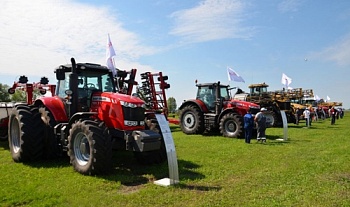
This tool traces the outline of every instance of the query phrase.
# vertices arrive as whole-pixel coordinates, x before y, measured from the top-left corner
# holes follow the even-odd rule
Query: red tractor
[[[230,96],[230,89],[228,85],[223,85],[218,82],[217,83],[195,84],[198,88],[196,99],[193,99],[183,102],[179,109],[180,113],[180,126],[182,131],[186,134],[201,134],[206,131],[209,132],[214,132],[219,131],[223,136],[231,138],[240,137],[244,137],[243,122],[243,117],[250,108],[253,115],[260,111],[259,105],[253,103],[231,99]]]
[[[114,78],[111,72],[107,67],[96,64],[84,63],[77,63],[72,57],[71,64],[59,66],[55,71],[58,82],[54,97],[41,97],[35,100],[32,104],[18,105],[12,111],[9,118],[9,145],[13,160],[17,162],[24,162],[61,156],[66,152],[74,169],[83,174],[101,174],[108,173],[112,166],[112,148],[133,151],[138,161],[144,164],[160,163],[166,161],[166,152],[163,138],[159,130],[151,130],[145,116],[145,103],[139,98],[125,94],[117,93]]]

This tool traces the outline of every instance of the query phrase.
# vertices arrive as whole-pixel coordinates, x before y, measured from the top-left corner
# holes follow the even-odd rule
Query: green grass
[[[252,139],[252,145],[245,144],[243,139],[230,139],[215,135],[198,135],[190,136],[183,134],[177,126],[171,126],[175,143],[178,160],[180,182],[177,186],[164,187],[153,184],[154,180],[168,177],[167,163],[160,166],[145,166],[137,164],[130,152],[115,152],[113,159],[115,169],[111,175],[98,177],[86,176],[74,172],[67,159],[25,164],[12,162],[7,142],[0,142],[0,206],[328,206],[350,206],[350,129],[350,113],[346,113],[344,119],[337,120],[336,125],[331,125],[329,120],[314,122],[311,128],[304,128],[304,121],[299,126],[289,125],[287,142],[275,140],[283,137],[283,128],[267,128],[267,143],[261,144]]]

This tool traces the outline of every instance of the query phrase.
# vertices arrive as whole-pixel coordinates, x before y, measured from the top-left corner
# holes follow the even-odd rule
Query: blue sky
[[[3,0],[0,9],[0,82],[10,85],[21,75],[27,75],[30,82],[37,82],[41,76],[48,76],[51,82],[55,83],[54,68],[61,64],[67,63],[72,56],[79,62],[92,62],[105,65],[106,41],[109,33],[117,55],[114,59],[118,68],[128,70],[136,67],[139,74],[145,71],[161,71],[168,76],[171,88],[167,90],[167,96],[176,98],[178,107],[184,99],[194,98],[196,93],[195,80],[201,83],[221,81],[222,83],[237,86],[246,91],[249,84],[266,82],[272,91],[282,89],[281,77],[283,72],[292,79],[291,88],[313,89],[315,94],[322,98],[330,97],[331,101],[342,101],[345,108],[350,108],[349,85],[350,67],[350,0],[321,0],[317,1],[309,0],[133,0],[123,1],[93,0],[34,0],[30,1],[12,0]],[[246,82],[228,82],[226,69],[231,66]]]

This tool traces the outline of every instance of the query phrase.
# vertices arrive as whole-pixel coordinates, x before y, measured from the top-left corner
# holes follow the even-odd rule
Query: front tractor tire
[[[12,157],[15,162],[26,162],[40,160],[43,154],[43,145],[40,126],[41,122],[40,117],[35,111],[37,111],[37,108],[31,108],[27,106],[18,106],[12,110],[9,119],[9,125],[8,134],[9,146]]]
[[[74,170],[82,174],[87,175],[105,174],[109,173],[112,167],[112,147],[111,138],[106,127],[102,122],[89,120],[79,120],[73,124],[70,130],[68,140],[68,154],[70,158],[70,161],[73,166]]]
[[[180,113],[180,127],[182,131],[186,134],[202,134],[204,131],[205,130],[204,125],[204,119],[203,114],[198,107],[196,107],[192,105],[188,105],[183,108]]]
[[[233,138],[239,138],[243,137],[244,133],[243,128],[243,123],[242,118],[240,115],[233,113],[228,113],[221,118],[219,126],[220,132],[224,137]]]

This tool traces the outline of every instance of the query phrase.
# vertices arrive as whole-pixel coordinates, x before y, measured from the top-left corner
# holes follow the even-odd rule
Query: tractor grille
[[[122,106],[124,116],[124,120],[127,121],[137,121],[139,123],[144,121],[145,113],[145,109],[141,107],[128,107]]]

